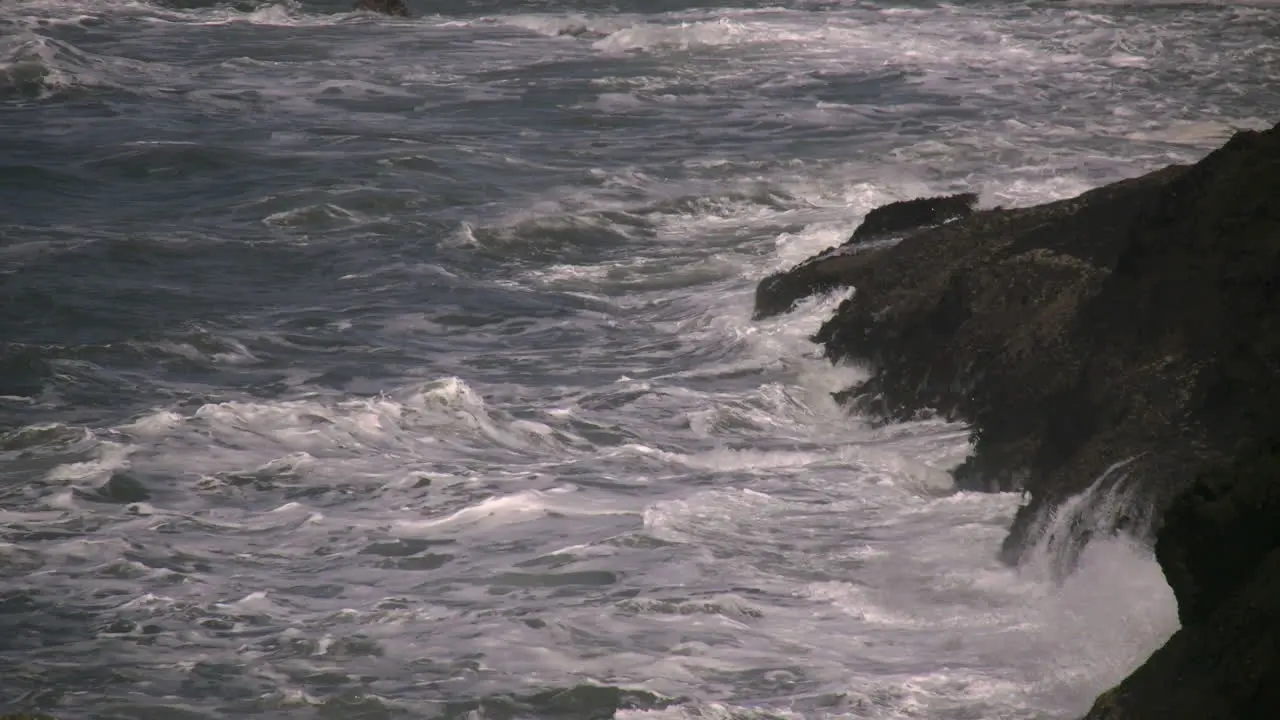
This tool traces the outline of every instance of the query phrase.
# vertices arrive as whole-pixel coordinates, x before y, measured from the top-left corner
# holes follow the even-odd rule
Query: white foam
[[[1234,133],[1241,130],[1263,130],[1269,128],[1272,124],[1260,118],[1247,117],[1243,118],[1224,120],[1189,121],[1176,122],[1167,126],[1157,126],[1149,130],[1135,130],[1128,135],[1135,140],[1158,141],[1202,147],[1208,144],[1225,142]]]
[[[727,18],[709,22],[688,22],[673,26],[644,23],[621,29],[594,43],[596,49],[609,53],[625,52],[631,50],[648,50],[670,48],[685,50],[701,46],[723,46],[765,40],[762,36],[743,24],[735,22]]]
[[[507,525],[514,522],[545,516],[548,506],[542,494],[535,491],[529,491],[485,500],[475,506],[464,508],[439,519],[414,521],[398,521],[394,524],[398,534],[405,536],[413,536],[445,529],[457,532],[460,526],[474,526],[478,524],[495,525]]]
[[[630,510],[599,505],[589,501],[565,496],[572,488],[563,488],[546,490],[527,490],[490,498],[438,518],[422,520],[401,520],[394,523],[394,532],[401,537],[433,536],[446,531],[451,535],[484,532],[499,526],[508,527],[513,524],[543,519],[549,516],[604,516],[632,514]]]
[[[632,16],[597,16],[574,13],[564,14],[521,14],[502,16],[491,20],[526,29],[543,35],[571,40],[584,37],[595,38],[618,31],[634,20]]]
[[[193,420],[200,421],[202,429],[231,447],[254,438],[268,438],[277,447],[313,454],[330,454],[348,447],[395,445],[412,447],[433,444],[442,439],[422,432],[435,428],[477,431],[489,439],[519,448],[554,441],[545,425],[508,419],[499,419],[489,411],[483,399],[461,379],[453,377],[402,390],[395,394],[367,399],[327,402],[312,400],[297,400],[277,402],[251,402],[235,401],[203,405],[194,413]]]
[[[332,203],[322,203],[273,213],[262,219],[265,224],[287,227],[341,226],[359,224],[367,219],[361,214],[341,207]]]
[[[1176,606],[1149,549],[1118,538],[1098,541],[1082,556],[1078,572],[1059,585],[1044,576],[1001,566],[993,553],[1016,501],[1014,497],[964,493],[934,500],[922,498],[905,505],[886,491],[864,487],[860,503],[839,510],[852,524],[845,528],[806,504],[755,492],[713,491],[653,506],[645,513],[645,530],[669,542],[714,550],[686,572],[689,583],[742,582],[746,576],[784,592],[789,580],[760,573],[756,552],[780,555],[779,566],[829,577],[806,584],[804,607],[759,606],[765,620],[750,622],[754,648],[762,642],[794,648],[810,673],[858,667],[862,657],[900,668],[903,694],[892,702],[891,718],[911,707],[934,707],[941,702],[1069,715],[1082,713],[1097,692],[1117,682],[1176,629]],[[847,539],[820,564],[811,555],[843,535],[858,532],[871,517],[882,531],[874,540]],[[870,678],[855,671],[845,691],[860,694],[883,680],[878,669]],[[708,647],[705,651],[732,663],[735,653]],[[989,674],[992,667],[1018,667],[1014,674]],[[733,560],[720,559],[728,546],[735,548]],[[946,671],[923,671],[924,666],[947,666]]]
[[[73,88],[107,88],[120,86],[111,79],[107,59],[84,52],[66,42],[43,36],[28,34],[15,34],[0,37],[0,91],[12,91],[44,97]]]
[[[923,623],[922,619],[910,615],[894,611],[887,606],[891,600],[887,598],[871,599],[868,588],[849,582],[821,582],[810,584],[806,589],[807,597],[818,603],[830,603],[838,612],[846,614],[859,621],[888,628],[919,628]]]
[[[99,441],[93,451],[94,459],[85,461],[61,465],[49,471],[46,476],[48,480],[59,483],[84,483],[96,480],[103,480],[113,472],[128,466],[130,455],[136,451],[138,447],[109,441]]]
[[[215,6],[182,13],[159,15],[154,19],[196,25],[230,25],[243,24],[273,27],[309,27],[328,26],[349,22],[353,19],[351,14],[335,14],[307,12],[306,6],[297,0],[284,0],[260,5],[247,12],[224,6]],[[379,16],[373,19],[389,24],[396,22],[394,18]]]

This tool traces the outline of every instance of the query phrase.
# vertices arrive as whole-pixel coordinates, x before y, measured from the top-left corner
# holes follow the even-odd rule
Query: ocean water
[[[969,452],[967,427],[933,419],[882,428],[840,410],[829,398],[864,370],[827,364],[807,338],[845,294],[812,299],[790,316],[751,322],[751,297],[757,280],[842,240],[874,205],[928,193],[977,191],[984,206],[1041,203],[1208,152],[1238,128],[1258,128],[1280,118],[1280,8],[1267,4],[1136,2],[651,1],[411,0],[412,20],[349,13],[345,2],[7,0],[0,8],[0,710],[41,708],[62,718],[941,718],[1074,718],[1177,629],[1175,602],[1149,550],[1117,538],[1092,544],[1074,575],[1055,583],[1047,554],[1019,569],[995,559],[1019,496],[955,492],[945,472]]]

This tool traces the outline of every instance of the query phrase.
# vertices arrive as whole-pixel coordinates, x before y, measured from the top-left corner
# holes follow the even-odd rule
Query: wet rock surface
[[[1044,513],[1099,481],[1123,487],[1133,509],[1102,519],[1083,516],[1060,541],[1076,548],[1098,533],[1124,531],[1157,540],[1157,554],[1178,600],[1184,629],[1124,684],[1101,698],[1089,718],[1280,718],[1280,695],[1263,679],[1280,677],[1280,522],[1274,442],[1280,435],[1280,132],[1280,126],[1263,132],[1242,132],[1193,166],[1174,166],[1093,190],[1071,199],[1028,208],[983,210],[910,235],[892,246],[833,249],[761,283],[757,296],[757,316],[782,312],[803,296],[849,285],[857,289],[814,336],[830,359],[870,365],[871,379],[840,394],[845,403],[882,420],[904,420],[926,411],[973,423],[975,452],[953,475],[967,489],[1027,491],[1030,500],[1016,518],[1003,550],[1007,561],[1016,562],[1045,526]]]
[[[898,201],[873,209],[856,229],[846,244],[861,242],[890,234],[942,223],[971,215],[979,197],[971,192],[948,196],[942,196]]]
[[[974,193],[961,194],[899,201],[873,209],[845,243],[820,254],[789,270],[772,275],[758,284],[755,301],[755,319],[761,319],[791,310],[801,299],[849,284],[844,277],[863,264],[863,258],[855,254],[867,249],[871,242],[891,239],[908,231],[939,224],[971,215],[978,199]]]

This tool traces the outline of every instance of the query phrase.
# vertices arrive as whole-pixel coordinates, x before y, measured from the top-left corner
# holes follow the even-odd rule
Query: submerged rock
[[[86,499],[97,502],[120,504],[129,504],[148,501],[151,497],[151,493],[143,482],[133,475],[124,471],[115,471],[102,486],[91,491],[78,493]]]
[[[405,0],[357,0],[353,6],[353,10],[357,11],[361,10],[402,17],[410,17],[411,15]]]
[[[984,490],[1022,490],[1029,495],[1004,544],[1004,558],[1017,563],[1049,524],[1038,520],[1096,482],[1123,483],[1134,512],[1118,512],[1112,528],[1086,522],[1065,525],[1064,542],[1078,547],[1100,532],[1157,533],[1157,554],[1177,598],[1184,628],[1125,683],[1099,700],[1089,718],[1280,718],[1280,690],[1263,679],[1280,677],[1280,464],[1268,459],[1280,432],[1280,134],[1280,127],[1239,133],[1193,166],[1173,166],[1035,208],[980,210],[947,224],[914,232],[897,244],[871,250],[836,248],[760,284],[757,315],[779,312],[807,294],[844,286],[857,288],[814,336],[832,361],[855,360],[870,366],[872,378],[838,395],[843,401],[881,420],[896,421],[929,411],[973,424],[975,451],[954,473],[959,487]]]
[[[575,23],[559,29],[556,34],[558,36],[563,36],[579,38],[602,38],[607,36],[607,33],[594,30],[582,24]]]

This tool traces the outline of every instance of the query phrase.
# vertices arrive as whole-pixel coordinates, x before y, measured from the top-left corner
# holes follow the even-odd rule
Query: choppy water
[[[689,2],[411,2],[418,19],[346,14],[347,3],[7,1],[0,10],[0,708],[47,708],[66,718],[390,717],[629,717],[1070,718],[1176,629],[1174,601],[1148,551],[1116,541],[1093,545],[1077,574],[1057,587],[1039,563],[1014,571],[994,559],[1018,497],[951,492],[945,471],[968,451],[965,428],[930,421],[877,429],[841,413],[828,398],[859,371],[826,366],[805,338],[840,298],[823,298],[771,323],[749,321],[754,282],[843,238],[873,205],[922,193],[977,190],[986,205],[1035,203],[1205,153],[1237,127],[1256,127],[1280,115],[1280,9],[1266,5],[803,1],[706,5]]]

